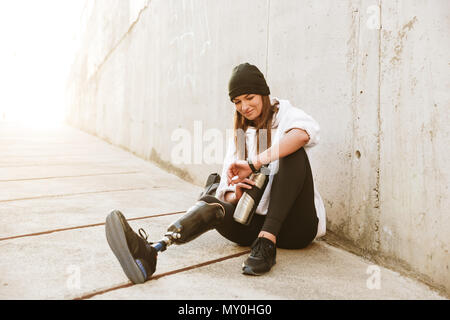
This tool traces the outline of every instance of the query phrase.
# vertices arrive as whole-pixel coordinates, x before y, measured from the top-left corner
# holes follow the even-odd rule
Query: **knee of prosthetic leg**
[[[204,201],[198,201],[195,205],[188,209],[188,211],[180,218],[171,224],[168,228],[168,233],[175,233],[178,235],[174,239],[174,243],[179,244],[188,242],[196,238],[202,234],[214,228],[221,223],[225,215],[225,209],[220,203],[208,203]]]

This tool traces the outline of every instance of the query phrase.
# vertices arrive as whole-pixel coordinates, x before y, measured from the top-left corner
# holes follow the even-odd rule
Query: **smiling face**
[[[239,113],[247,119],[252,121],[256,119],[261,115],[263,103],[262,100],[262,96],[258,94],[243,94],[233,99],[236,109]]]

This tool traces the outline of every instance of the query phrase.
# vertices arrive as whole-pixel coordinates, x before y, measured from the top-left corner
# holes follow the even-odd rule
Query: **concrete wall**
[[[189,164],[178,164],[171,162],[171,153],[177,142],[171,140],[172,133],[181,128],[188,130],[196,140],[209,129],[216,128],[223,137],[232,126],[233,106],[227,98],[227,83],[232,67],[242,62],[255,63],[265,74],[273,96],[287,99],[313,116],[321,125],[321,143],[311,150],[310,156],[316,184],[324,199],[327,211],[328,240],[401,272],[410,274],[443,291],[450,292],[449,261],[450,229],[448,185],[449,177],[448,149],[449,139],[449,57],[450,3],[446,0],[424,1],[323,0],[243,1],[177,0],[130,1],[92,0],[83,17],[84,38],[67,85],[68,97],[67,122],[154,162],[190,181],[202,185],[209,173],[221,170],[221,163],[204,164],[193,155]]]

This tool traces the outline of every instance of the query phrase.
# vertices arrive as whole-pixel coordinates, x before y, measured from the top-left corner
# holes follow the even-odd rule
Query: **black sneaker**
[[[126,219],[120,211],[114,210],[107,216],[105,227],[107,240],[111,249],[119,261],[122,268],[128,278],[135,284],[144,282],[149,279],[156,269],[157,253],[156,249],[151,246],[151,243],[146,241],[147,237],[143,229],[139,229],[139,235],[134,232],[127,222]]]
[[[249,257],[245,260],[242,266],[242,273],[249,275],[261,275],[269,271],[276,262],[276,245],[270,240],[266,238],[262,237],[258,237],[252,244],[252,250]]]

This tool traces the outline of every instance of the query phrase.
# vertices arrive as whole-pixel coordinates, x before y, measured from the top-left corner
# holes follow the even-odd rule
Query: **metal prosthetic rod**
[[[225,209],[220,203],[208,203],[204,201],[197,201],[195,205],[188,209],[184,215],[169,226],[167,231],[162,239],[152,245],[158,252],[162,252],[166,250],[169,245],[176,244],[181,244],[186,243],[196,238],[202,234],[216,227],[223,219],[225,215]]]

